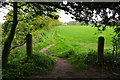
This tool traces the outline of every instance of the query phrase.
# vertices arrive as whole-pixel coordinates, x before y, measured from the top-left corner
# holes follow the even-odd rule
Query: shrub
[[[27,59],[28,58],[25,58],[21,60],[17,60],[13,62],[14,61],[11,61],[6,69],[3,69],[3,76],[2,74],[4,80],[4,78],[7,79],[12,79],[12,80],[16,78],[24,78],[24,76],[35,74],[41,74],[45,73],[50,70],[51,70],[53,65],[55,62],[56,61],[49,56],[41,53],[37,54],[39,53],[35,54],[34,54],[32,58],[32,60],[31,58],[28,62]]]

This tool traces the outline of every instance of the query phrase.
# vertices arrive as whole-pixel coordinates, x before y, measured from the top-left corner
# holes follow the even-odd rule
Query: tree
[[[18,19],[28,18],[26,19],[28,20],[19,21],[16,29],[14,38],[12,42],[11,48],[10,50],[14,49],[23,45],[26,43],[26,35],[30,33],[35,30],[44,28],[47,29],[51,29],[53,27],[58,25],[59,24],[60,24],[59,20],[53,19],[49,17],[44,15],[42,16],[38,16],[34,17],[34,19],[29,18],[30,15],[28,14],[23,13],[22,11],[18,11],[19,15],[18,13]],[[6,40],[10,32],[10,30],[12,25],[12,21],[10,20],[14,19],[12,17],[13,13],[12,9],[11,12],[10,10],[6,16],[5,20],[6,20],[2,26],[2,32],[3,30],[2,35],[2,44],[3,42],[3,45]],[[52,12],[52,13],[49,14],[54,14],[54,15],[56,14]]]
[[[10,33],[4,44],[4,47],[2,53],[2,67],[5,68],[7,67],[8,57],[10,52],[11,46],[11,44],[13,40],[15,33],[16,27],[18,23],[19,20],[17,19],[18,17],[17,13],[18,15],[18,10],[21,10],[25,12],[26,13],[30,14],[31,16],[28,17],[30,18],[28,19],[33,18],[36,16],[37,13],[39,15],[47,15],[54,18],[57,18],[56,15],[51,15],[50,12],[54,11],[55,11],[56,8],[52,9],[52,11],[49,9],[51,8],[46,6],[40,5],[42,6],[36,6],[39,7],[38,9],[31,4],[27,3],[29,4],[25,3],[19,3],[15,2],[12,4],[11,2],[11,6],[13,6],[13,22]],[[2,5],[4,6],[6,4],[8,4],[6,3],[4,4]],[[30,8],[26,8],[29,6],[31,6]],[[26,19],[21,19],[23,20],[27,20],[28,18]],[[47,13],[44,11],[49,11]],[[25,7],[22,6],[25,5]],[[33,5],[35,5],[34,3]],[[35,15],[35,11],[36,13]]]
[[[57,7],[58,9],[62,9],[68,13],[68,12],[74,16],[73,18],[78,21],[84,21],[86,23],[91,20],[95,25],[95,26],[99,28],[99,27],[103,27],[103,30],[106,26],[107,25],[111,23],[109,23],[110,19],[112,19],[116,21],[119,21],[120,19],[120,3],[118,2],[111,2],[113,3],[107,2],[106,3],[100,2],[101,3],[93,2],[69,2],[66,4],[61,3],[63,2],[40,2],[36,3],[28,2],[20,3],[14,2],[12,6],[13,6],[14,13],[13,16],[13,25],[12,25],[10,34],[7,39],[4,45],[4,47],[2,53],[3,54],[2,57],[2,64],[4,69],[7,65],[8,57],[10,52],[11,44],[12,41],[14,37],[16,27],[18,22],[17,17],[17,12],[18,10],[22,10],[23,12],[28,13],[30,14],[32,18],[37,15],[43,15],[43,14],[51,17],[56,18],[54,19],[58,18],[58,16],[49,14],[49,12],[56,12]],[[103,22],[101,24],[97,24],[97,18],[98,18],[97,16],[101,17]],[[8,5],[8,3],[3,3],[3,6]],[[108,13],[112,13],[112,17],[111,15],[109,18]],[[108,9],[109,11],[106,10]],[[119,25],[120,25],[120,24],[116,24]],[[116,16],[117,14],[117,18]],[[24,6],[26,7],[23,7]],[[34,13],[36,14],[33,14]],[[93,18],[94,17],[96,18]]]
[[[8,58],[10,51],[12,41],[14,37],[16,27],[18,22],[17,19],[17,6],[18,8],[17,3],[14,3],[13,10],[14,8],[13,19],[13,25],[12,23],[11,31],[4,45],[4,47],[2,53],[2,67],[5,68],[7,66]]]

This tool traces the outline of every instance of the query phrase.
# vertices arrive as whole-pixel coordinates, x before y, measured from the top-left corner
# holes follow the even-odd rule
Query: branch
[[[11,50],[15,49],[17,47],[23,46],[26,42],[24,42],[24,43],[13,47],[13,48],[9,49]]]
[[[28,4],[23,4],[17,7],[20,8],[21,8],[21,7],[26,5]]]

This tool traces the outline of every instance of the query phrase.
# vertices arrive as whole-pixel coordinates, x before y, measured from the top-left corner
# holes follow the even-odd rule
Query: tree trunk
[[[10,53],[11,44],[13,40],[15,32],[16,27],[18,22],[17,19],[17,2],[14,2],[13,5],[13,11],[14,9],[13,16],[13,22],[10,33],[4,45],[4,47],[2,53],[2,68],[6,68],[7,66],[9,53]]]

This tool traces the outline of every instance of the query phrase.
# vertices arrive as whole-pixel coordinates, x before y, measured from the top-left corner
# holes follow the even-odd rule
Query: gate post
[[[26,42],[27,54],[27,60],[30,58],[32,58],[32,35],[31,34],[27,34],[26,38]]]
[[[104,37],[99,37],[98,42],[98,52],[97,59],[100,64],[103,62],[103,57],[104,45]]]

